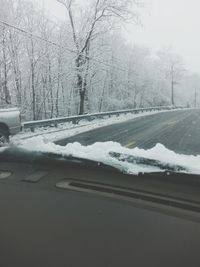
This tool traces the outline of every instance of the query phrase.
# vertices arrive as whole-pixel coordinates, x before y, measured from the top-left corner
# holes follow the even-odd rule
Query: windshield
[[[151,0],[145,1],[117,0],[1,0],[0,23],[0,152],[15,148],[35,152],[52,153],[82,159],[92,160],[113,166],[125,172],[133,174],[165,171],[184,172],[200,175],[200,60],[198,59],[200,42],[197,32],[200,5],[198,0],[185,1],[177,0]]]

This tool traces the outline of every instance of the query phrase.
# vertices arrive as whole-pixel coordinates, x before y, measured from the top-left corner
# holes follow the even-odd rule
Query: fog
[[[145,2],[145,6],[141,13],[141,21],[142,25],[126,25],[122,33],[129,42],[143,45],[149,47],[154,52],[164,47],[173,47],[174,50],[182,56],[189,70],[200,73],[200,36],[198,30],[200,26],[199,12],[200,8],[200,1],[198,0],[146,0]],[[49,10],[51,14],[62,20],[64,20],[66,16],[66,11],[54,0],[44,0],[45,7]]]
[[[34,120],[89,113],[155,106],[183,106],[192,107],[200,106],[200,67],[199,52],[200,42],[197,30],[198,26],[198,14],[199,6],[198,1],[162,0],[153,0],[145,3],[141,0],[136,1],[128,0],[73,0],[69,3],[69,0],[0,0],[1,4],[0,17],[0,48],[2,52],[0,56],[0,105],[16,105],[20,107],[26,120]]]

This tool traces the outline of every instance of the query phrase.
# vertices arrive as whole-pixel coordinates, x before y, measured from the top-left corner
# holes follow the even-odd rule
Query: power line
[[[51,45],[61,48],[67,51],[72,53],[76,53],[76,51],[62,46],[52,41],[50,41],[46,39],[34,34],[27,31],[23,29],[6,22],[5,22],[1,20],[0,19],[0,23],[7,27],[12,28],[26,35],[28,35],[28,37],[31,37],[39,40],[50,44]]]
[[[7,22],[0,20],[0,23],[5,26],[11,28],[15,29],[15,30],[20,32],[27,36],[25,37],[36,39],[40,41],[46,42],[47,43],[53,46],[61,48],[66,51],[72,53],[77,54],[77,51],[71,49],[67,47],[63,46],[60,45],[55,42],[51,41],[48,40],[39,36],[29,32],[21,28]],[[109,67],[119,70],[123,72],[126,72],[126,70],[122,68],[111,65],[113,64],[106,63],[102,61],[88,57],[87,58],[93,61],[103,65]]]

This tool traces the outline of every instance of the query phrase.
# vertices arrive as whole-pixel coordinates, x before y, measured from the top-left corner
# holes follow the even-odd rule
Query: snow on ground
[[[96,143],[92,145],[88,146],[83,146],[78,143],[71,143],[64,146],[60,146],[53,143],[41,136],[30,138],[31,139],[24,140],[18,143],[17,147],[24,150],[29,151],[59,154],[63,156],[71,156],[80,158],[84,159],[88,159],[103,163],[112,166],[121,170],[127,173],[133,174],[155,172],[159,172],[162,170],[157,167],[155,167],[144,165],[137,165],[133,163],[123,162],[119,161],[111,156],[110,152],[122,153],[128,155],[158,160],[164,163],[175,165],[183,166],[190,173],[196,174],[200,174],[200,156],[193,156],[177,154],[174,152],[169,150],[162,145],[158,143],[154,148],[147,150],[137,148],[131,149],[126,148],[122,147],[119,143],[112,142]]]
[[[48,152],[65,156],[70,156],[97,161],[114,167],[128,173],[135,174],[147,172],[159,172],[162,170],[158,167],[154,167],[145,165],[138,165],[134,163],[124,162],[120,161],[110,155],[110,152],[114,152],[139,157],[161,161],[162,163],[183,166],[189,173],[200,174],[200,155],[196,156],[182,155],[169,150],[159,143],[154,148],[147,150],[137,148],[131,149],[122,147],[119,143],[111,142],[98,143],[88,146],[83,146],[78,143],[71,143],[64,146],[60,146],[53,143],[53,142],[84,132],[105,126],[123,122],[132,119],[159,113],[164,112],[174,112],[172,111],[157,111],[155,112],[145,112],[141,114],[131,114],[123,115],[106,119],[97,119],[91,122],[82,121],[76,126],[70,123],[68,123],[61,125],[57,128],[49,128],[37,129],[35,133],[28,132],[24,132],[13,137],[11,141],[11,146],[19,148],[24,150],[38,152]]]
[[[168,112],[172,112],[176,110],[169,110],[167,111],[157,111],[145,112],[137,114],[132,114],[120,115],[119,117],[115,116],[113,116],[109,118],[100,119],[96,119],[90,122],[86,121],[87,120],[82,120],[76,125],[69,123],[60,124],[59,123],[58,128],[52,127],[47,127],[39,128],[35,129],[35,132],[33,133],[29,130],[24,131],[18,134],[11,138],[11,143],[15,143],[15,144],[20,140],[30,139],[29,138],[40,136],[44,136],[47,140],[54,142],[88,131],[106,126],[110,125],[127,121],[133,119],[151,115],[159,113]],[[175,109],[178,110],[180,109]]]

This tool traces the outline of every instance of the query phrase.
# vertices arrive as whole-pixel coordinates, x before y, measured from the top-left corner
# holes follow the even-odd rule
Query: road
[[[159,143],[163,144],[167,148],[180,153],[197,155],[200,154],[200,109],[192,110],[175,111],[160,113],[131,120],[121,123],[108,126],[83,133],[61,141],[56,144],[65,145],[72,142],[78,142],[84,145],[89,145],[98,142],[113,141],[118,142],[125,147],[130,148],[137,147],[147,149],[152,147]]]

